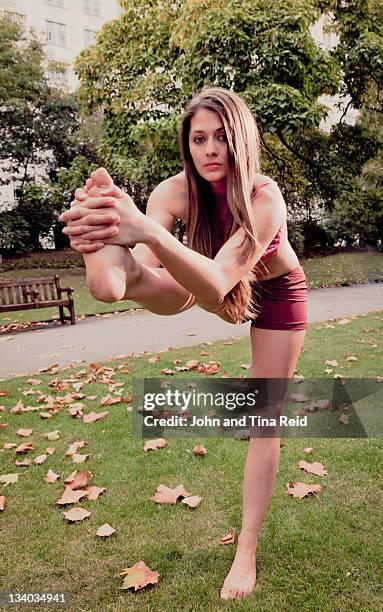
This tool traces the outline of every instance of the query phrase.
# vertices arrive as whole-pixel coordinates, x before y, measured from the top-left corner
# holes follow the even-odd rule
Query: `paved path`
[[[57,325],[41,330],[20,332],[12,335],[0,336],[0,380],[13,375],[29,374],[54,363],[65,366],[76,360],[101,361],[131,352],[158,351],[171,347],[180,347],[194,345],[208,340],[212,341],[249,334],[249,323],[236,326],[225,322],[196,306],[184,313],[170,317],[154,315],[146,311],[125,313],[86,318],[75,325]],[[383,309],[383,284],[371,283],[343,287],[309,290],[308,307],[308,319],[310,323],[317,322],[370,312],[374,310]]]

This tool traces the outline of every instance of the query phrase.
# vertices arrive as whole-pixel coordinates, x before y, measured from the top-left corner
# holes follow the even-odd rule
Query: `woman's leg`
[[[248,453],[245,465],[243,487],[243,509],[242,526],[238,541],[236,555],[229,573],[221,590],[221,597],[226,599],[243,597],[254,589],[256,578],[256,550],[258,537],[269,503],[271,496],[279,461],[280,447],[280,437],[273,438],[250,438]],[[254,378],[292,378],[304,342],[305,330],[287,331],[258,329],[252,326],[251,331],[252,353],[252,372]]]

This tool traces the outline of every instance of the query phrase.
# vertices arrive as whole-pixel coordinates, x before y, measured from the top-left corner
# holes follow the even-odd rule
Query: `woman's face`
[[[219,116],[216,112],[206,109],[199,109],[192,118],[190,123],[189,144],[190,152],[197,171],[204,179],[210,182],[216,182],[227,176],[228,163],[227,142],[225,130],[222,122]]]

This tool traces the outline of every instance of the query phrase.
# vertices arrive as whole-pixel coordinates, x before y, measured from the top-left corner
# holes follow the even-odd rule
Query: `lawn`
[[[353,253],[341,253],[324,257],[302,260],[302,264],[308,280],[308,285],[310,289],[363,282],[370,280],[383,280],[383,253],[372,252],[372,253],[357,252]],[[84,268],[36,268],[34,269],[10,270],[0,273],[0,280],[27,278],[34,276],[45,276],[53,274],[59,274],[61,286],[65,287],[70,286],[75,290],[74,296],[76,316],[92,315],[127,310],[140,307],[137,303],[130,301],[124,301],[111,304],[105,304],[94,299],[90,294],[87,288]],[[0,314],[0,327],[28,321],[44,321],[58,318],[58,308],[48,308],[35,310],[14,312]]]
[[[258,580],[254,593],[243,601],[222,602],[218,594],[235,554],[235,545],[220,545],[220,538],[232,528],[239,532],[241,519],[242,473],[248,442],[225,438],[169,438],[167,448],[144,453],[142,440],[132,436],[129,396],[133,379],[163,376],[161,370],[185,364],[190,359],[219,362],[219,376],[227,372],[232,377],[250,375],[242,366],[250,362],[249,340],[241,339],[164,352],[149,364],[150,355],[133,355],[122,360],[32,376],[42,383],[33,385],[23,377],[2,382],[0,422],[9,424],[0,431],[0,449],[7,443],[33,442],[32,459],[43,453],[48,446],[56,449],[43,464],[16,468],[14,449],[0,451],[0,474],[20,473],[19,482],[0,488],[7,499],[4,513],[0,513],[0,553],[2,558],[0,590],[64,591],[70,594],[70,610],[147,611],[210,610],[302,610],[341,611],[358,610],[381,611],[383,604],[383,555],[379,527],[383,521],[381,472],[383,443],[381,439],[283,438],[280,466],[267,516],[259,540],[257,555]],[[382,329],[383,311],[353,318],[349,323],[311,324],[297,368],[297,375],[330,379],[340,373],[346,377],[377,377],[382,375]],[[93,513],[85,521],[68,525],[62,514],[65,509],[55,504],[63,490],[63,480],[75,469],[92,471],[94,485],[107,488],[97,501],[82,500],[77,504]],[[40,390],[56,399],[51,404],[60,406],[58,398],[75,391],[96,399],[74,398],[70,401],[84,403],[84,414],[108,410],[107,418],[88,424],[69,415],[70,404],[61,404],[61,409],[47,420],[38,417],[45,404],[36,404],[37,395],[22,395],[26,389]],[[136,591],[121,591],[122,578],[117,574],[141,559],[160,575],[158,585]],[[188,492],[203,497],[197,509],[186,508],[184,504],[162,505],[149,500],[160,483],[173,488],[182,482]],[[297,481],[322,484],[322,494],[299,500],[285,494],[286,483]],[[88,444],[78,452],[89,454],[87,462],[77,465],[64,453],[72,442],[84,439]],[[300,459],[323,462],[328,476],[312,476],[296,467]],[[107,522],[117,530],[109,539],[97,538],[96,529]],[[39,410],[13,414],[9,410],[21,399],[25,406],[39,406]],[[125,400],[103,408],[101,401],[108,393]],[[49,468],[61,476],[53,485],[42,480]],[[193,456],[191,449],[202,442],[208,451],[204,457]],[[169,375],[168,379],[201,377],[193,371]],[[33,428],[32,436],[22,439],[15,434],[19,428]],[[60,439],[48,442],[41,434],[58,430]],[[315,449],[308,457],[303,451],[308,445]],[[111,381],[124,383],[122,387],[109,387]],[[330,367],[324,361],[333,359],[339,363]],[[357,361],[347,361],[348,356],[355,356]]]

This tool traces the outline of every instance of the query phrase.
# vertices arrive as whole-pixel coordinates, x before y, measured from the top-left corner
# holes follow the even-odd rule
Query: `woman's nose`
[[[216,155],[217,153],[217,145],[214,139],[210,139],[207,141],[206,148],[206,154],[209,155]]]

